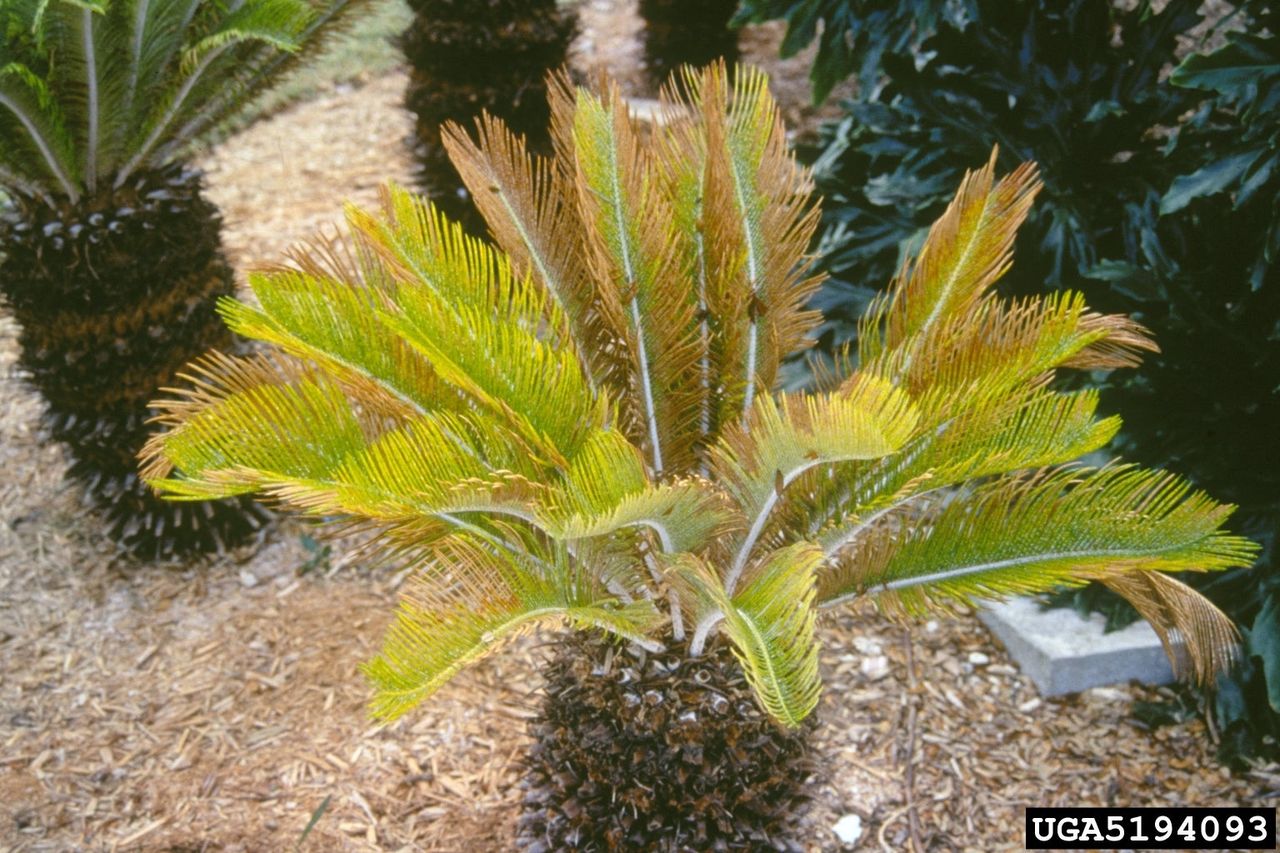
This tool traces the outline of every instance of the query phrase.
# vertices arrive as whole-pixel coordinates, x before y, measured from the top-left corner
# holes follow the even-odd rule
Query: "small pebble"
[[[980,652],[971,652],[968,656],[968,662],[977,666],[984,666],[991,662],[988,655]]]
[[[1042,700],[1038,698],[1033,698],[1022,703],[1017,706],[1019,711],[1023,713],[1029,713],[1039,708],[1042,704]]]
[[[842,843],[846,845],[853,845],[861,838],[863,831],[862,818],[856,814],[845,814],[831,827]]]
[[[862,636],[858,636],[853,638],[852,642],[855,648],[860,654],[867,655],[878,655],[882,653],[882,648],[879,642]]]
[[[247,588],[252,588],[258,585],[259,581],[256,575],[246,569],[244,569],[239,572],[239,579],[242,585]]]
[[[889,666],[887,657],[883,655],[877,655],[864,658],[860,666],[861,673],[871,680],[878,680],[883,678],[889,674]]]
[[[1005,676],[1014,676],[1018,674],[1017,668],[1013,666],[1005,664],[996,664],[988,667],[987,671],[989,674]]]
[[[925,632],[931,634],[936,633],[939,629],[939,624],[937,620],[931,620],[926,621],[925,628]]]

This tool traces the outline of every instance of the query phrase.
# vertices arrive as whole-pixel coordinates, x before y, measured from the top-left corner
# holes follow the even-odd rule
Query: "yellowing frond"
[[[1026,163],[997,183],[994,178],[996,155],[994,151],[986,167],[966,175],[953,203],[932,227],[915,263],[902,271],[885,296],[872,305],[860,327],[859,341],[864,365],[883,352],[905,350],[897,369],[904,374],[909,373],[917,351],[936,333],[936,327],[953,317],[965,315],[1010,266],[1015,232],[1025,218],[1040,187],[1034,164]]]
[[[593,275],[601,285],[609,284],[620,297],[626,349],[632,361],[633,417],[640,422],[631,426],[634,441],[642,443],[655,475],[690,470],[700,436],[697,401],[702,389],[691,368],[700,356],[695,295],[688,286],[689,271],[682,268],[673,215],[650,154],[642,145],[617,86],[610,84],[602,96],[579,91],[573,118],[573,141],[586,248]]]
[[[341,281],[319,278],[299,271],[281,270],[250,275],[250,285],[261,308],[226,298],[218,307],[229,327],[238,335],[272,344],[288,354],[320,366],[368,404],[391,415],[407,416],[443,407],[452,408],[459,404],[459,397],[440,385],[427,361],[381,320],[380,313],[386,309],[386,294]]]
[[[803,308],[821,279],[807,275],[806,254],[818,222],[818,210],[811,200],[811,180],[789,151],[779,109],[769,92],[767,76],[756,69],[736,68],[732,82],[723,63],[685,78],[686,100],[670,89],[667,96],[700,117],[705,141],[705,172],[701,187],[701,225],[708,248],[701,252],[707,263],[705,301],[717,324],[717,384],[722,386],[719,419],[727,424],[747,418],[757,396],[771,393],[781,359],[806,346],[806,334],[818,323],[818,315]]]
[[[823,557],[820,549],[810,543],[800,543],[767,555],[751,574],[737,594],[729,595],[715,569],[689,555],[674,562],[669,569],[677,580],[696,596],[695,621],[703,632],[719,620],[763,708],[780,724],[796,728],[817,704],[822,686],[818,671],[818,648],[813,629],[816,621],[814,575]]]
[[[772,512],[788,486],[810,469],[839,462],[880,458],[896,452],[910,437],[919,417],[909,399],[887,382],[866,376],[847,391],[831,395],[782,395],[778,401],[766,396],[758,398],[746,425],[728,430],[712,453],[712,470],[741,507],[748,525],[726,575],[726,588],[732,593]]]
[[[1249,564],[1258,548],[1247,540],[1224,533],[1221,527],[1234,508],[1216,504],[1181,480],[1164,473],[1122,466],[1099,469],[1057,469],[1026,477],[1010,477],[957,494],[914,516],[902,515],[896,524],[884,524],[859,542],[834,571],[822,575],[820,599],[829,603],[869,593],[894,610],[916,611],[951,600],[1041,592],[1054,586],[1152,571],[1216,570]]]
[[[144,450],[144,478],[176,500],[254,493],[367,534],[368,550],[419,570],[381,655],[365,668],[378,689],[375,713],[394,718],[509,637],[541,622],[600,628],[640,644],[687,641],[695,657],[719,629],[732,645],[764,709],[784,726],[798,726],[819,701],[814,609],[869,594],[894,614],[1099,579],[1132,600],[1192,673],[1206,681],[1230,659],[1235,635],[1220,611],[1161,572],[1245,566],[1258,549],[1222,529],[1231,511],[1169,475],[1120,466],[1098,470],[1063,467],[1110,442],[1120,420],[1099,416],[1097,391],[1061,391],[1058,370],[1129,367],[1156,345],[1128,318],[1094,313],[1076,293],[1010,301],[993,292],[1040,183],[1030,163],[997,181],[993,161],[966,178],[954,202],[861,326],[857,365],[844,353],[817,393],[778,393],[779,361],[802,348],[817,317],[803,307],[816,285],[806,253],[817,221],[808,173],[794,161],[764,74],[718,66],[687,73],[663,92],[663,123],[641,129],[613,83],[593,92],[556,75],[548,89],[555,157],[537,161],[497,119],[483,118],[474,141],[453,125],[444,140],[498,246],[470,237],[421,199],[389,186],[378,211],[347,208],[349,239],[316,243],[251,279],[258,305],[227,302],[221,308],[235,331],[274,348],[270,355],[242,359],[213,355],[193,366],[176,398],[158,404],[161,433]]]
[[[371,707],[376,716],[389,720],[399,717],[436,691],[460,670],[538,623],[566,623],[605,630],[643,645],[651,644],[645,637],[661,624],[661,617],[648,600],[625,604],[602,590],[592,579],[559,560],[550,562],[527,555],[493,550],[482,544],[458,536],[436,547],[436,564],[410,583],[410,591],[403,597],[397,619],[386,635],[381,654],[361,667],[377,691]]]
[[[450,123],[442,131],[443,143],[485,220],[498,247],[509,257],[518,276],[531,275],[558,303],[567,317],[574,348],[590,367],[590,376],[599,381],[608,380],[617,369],[607,351],[607,344],[617,336],[609,321],[622,315],[619,307],[602,310],[596,303],[602,296],[589,274],[580,243],[583,228],[574,189],[568,177],[552,163],[529,155],[522,138],[517,137],[499,121],[486,115],[477,124],[478,140],[474,142],[460,126]],[[626,387],[613,386],[616,393]]]

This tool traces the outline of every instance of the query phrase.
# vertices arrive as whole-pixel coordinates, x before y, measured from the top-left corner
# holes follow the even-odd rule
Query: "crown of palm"
[[[647,131],[633,122],[615,85],[588,92],[559,79],[552,88],[554,159],[537,161],[497,120],[482,119],[477,142],[451,126],[446,143],[492,232],[495,246],[471,238],[403,189],[388,188],[381,212],[347,209],[352,240],[299,249],[288,264],[250,279],[258,305],[229,301],[221,309],[235,332],[272,345],[271,354],[239,359],[213,354],[192,368],[193,388],[162,405],[166,429],[145,451],[147,480],[176,500],[257,492],[310,515],[374,529],[373,547],[418,568],[381,655],[365,667],[377,687],[376,713],[396,717],[511,635],[545,620],[598,628],[646,646],[672,636],[698,654],[715,631],[730,640],[764,708],[783,724],[796,725],[814,708],[820,688],[814,627],[817,610],[866,594],[897,613],[1099,579],[1133,600],[1195,674],[1206,679],[1230,657],[1235,637],[1231,624],[1199,595],[1161,572],[1248,564],[1255,546],[1220,529],[1231,511],[1169,475],[1115,464],[1096,470],[1067,464],[1111,440],[1119,421],[1096,416],[1097,393],[1058,391],[1050,383],[1057,369],[1131,366],[1152,343],[1132,321],[1091,312],[1075,294],[1012,302],[992,293],[1039,184],[1030,165],[996,182],[993,162],[969,176],[915,259],[867,313],[856,360],[811,393],[776,393],[779,360],[801,348],[819,316],[802,308],[816,286],[805,255],[817,221],[807,176],[787,152],[783,127],[762,73],[711,67],[665,92],[665,121]]]
[[[122,188],[139,170],[168,163],[202,133],[218,125],[294,65],[300,53],[335,33],[357,0],[244,0],[228,4],[195,0],[0,0],[0,143],[0,185],[31,195],[75,201],[102,188]]]

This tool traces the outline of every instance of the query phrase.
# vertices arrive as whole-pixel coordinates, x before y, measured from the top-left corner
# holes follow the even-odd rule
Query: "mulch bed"
[[[509,848],[521,795],[515,761],[525,746],[524,722],[536,706],[539,663],[554,635],[532,636],[461,676],[421,709],[393,726],[374,725],[366,713],[367,690],[355,667],[374,652],[402,579],[316,555],[302,527],[284,521],[251,547],[199,565],[136,565],[116,553],[62,482],[63,452],[35,433],[39,401],[15,376],[16,328],[5,317],[0,320],[0,681],[0,851],[127,850],[290,850],[323,805],[302,850],[489,851]],[[902,628],[864,608],[830,617],[822,626],[826,688],[815,747],[824,758],[807,836],[813,850],[842,849],[830,827],[851,813],[863,821],[857,850],[1021,850],[1021,808],[1027,805],[1273,805],[1280,789],[1280,769],[1232,775],[1214,763],[1208,735],[1198,720],[1147,732],[1129,717],[1133,699],[1159,700],[1164,692],[1135,686],[1093,690],[1069,699],[1043,700],[971,616],[950,617]],[[227,251],[242,271],[337,219],[343,198],[371,204],[383,179],[410,180],[409,119],[398,107],[406,78],[398,73],[294,107],[226,141],[207,162],[211,196],[225,212]],[[634,62],[634,9],[620,0],[587,0],[577,64]],[[777,31],[752,32],[748,52],[777,71],[793,120],[811,121],[801,64],[782,67],[772,57]]]

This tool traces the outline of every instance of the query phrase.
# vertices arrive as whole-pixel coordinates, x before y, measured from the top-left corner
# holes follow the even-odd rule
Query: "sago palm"
[[[421,183],[438,208],[473,231],[482,231],[482,224],[442,144],[441,127],[448,121],[469,124],[486,111],[499,117],[540,152],[545,146],[549,112],[545,84],[548,73],[564,64],[576,30],[576,15],[556,0],[408,0],[415,17],[399,41],[411,71],[404,103],[416,118],[417,153],[421,166]]]
[[[739,55],[737,31],[730,26],[738,6],[738,0],[640,0],[638,11],[644,22],[643,36],[645,60],[649,77],[659,84],[666,80],[672,71],[686,64],[702,65],[717,60],[736,61]]]
[[[389,188],[382,212],[347,209],[352,241],[295,252],[290,263],[252,278],[257,305],[225,300],[221,310],[235,332],[274,345],[273,353],[239,359],[213,353],[192,367],[195,389],[163,404],[168,430],[148,444],[145,479],[175,500],[200,500],[252,493],[365,534],[370,549],[418,568],[380,655],[367,664],[377,716],[393,720],[510,637],[541,623],[585,629],[552,665],[543,716],[535,723],[523,844],[538,849],[728,849],[789,844],[790,817],[804,792],[804,725],[821,693],[815,624],[821,611],[867,595],[896,615],[1099,579],[1133,600],[1192,674],[1206,680],[1232,656],[1233,626],[1205,600],[1165,572],[1247,565],[1255,547],[1221,529],[1230,512],[1173,475],[1115,464],[1096,469],[1070,463],[1111,440],[1119,421],[1096,416],[1097,393],[1056,389],[1056,369],[1129,367],[1152,342],[1128,318],[1095,314],[1074,293],[1011,302],[992,292],[1039,184],[1030,164],[995,182],[991,163],[968,177],[918,255],[866,317],[856,364],[812,393],[777,392],[779,360],[803,346],[818,317],[802,308],[814,287],[805,253],[816,219],[806,174],[787,153],[784,130],[762,74],[716,67],[688,75],[666,94],[667,120],[643,137],[619,92],[552,87],[554,160],[532,160],[498,121],[482,120],[477,143],[453,126],[445,139],[498,244],[475,241],[407,192]]]
[[[72,453],[71,477],[87,486],[89,500],[105,511],[112,536],[145,557],[187,548],[210,549],[252,530],[259,520],[236,503],[181,507],[160,501],[137,479],[136,456],[147,436],[148,403],[185,363],[210,347],[227,347],[232,339],[216,315],[216,300],[233,290],[233,273],[221,250],[219,212],[201,193],[201,179],[185,160],[193,140],[245,105],[327,33],[358,0],[246,0],[227,4],[202,0],[0,0],[0,187],[12,202],[0,208],[0,288],[20,326],[21,367],[46,400],[46,426]]]

